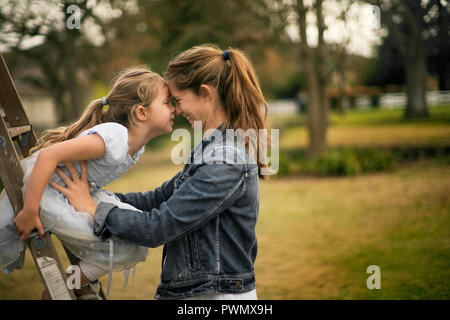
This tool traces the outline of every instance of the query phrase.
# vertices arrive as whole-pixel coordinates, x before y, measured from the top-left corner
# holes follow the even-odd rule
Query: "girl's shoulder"
[[[116,133],[120,135],[122,135],[126,133],[128,136],[128,130],[124,125],[114,122],[106,122],[104,123],[98,124],[81,132],[79,135],[80,137],[86,135],[94,133]]]
[[[102,159],[110,164],[118,164],[126,159],[129,147],[128,144],[128,129],[124,126],[118,123],[112,122],[106,122],[94,126],[80,133],[79,137],[91,134],[98,134],[103,140],[105,144],[105,155]]]

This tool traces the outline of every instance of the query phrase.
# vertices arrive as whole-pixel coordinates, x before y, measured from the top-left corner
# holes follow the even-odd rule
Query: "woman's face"
[[[181,90],[177,88],[173,80],[169,80],[168,85],[171,95],[174,99],[176,103],[176,114],[182,116],[188,120],[193,128],[194,121],[201,121],[203,126],[205,125],[206,117],[206,108],[204,100],[200,96],[196,94],[190,89]]]
[[[159,90],[157,97],[153,100],[149,107],[150,114],[149,115],[149,125],[152,129],[159,134],[163,134],[170,133],[172,130],[174,114],[175,110],[172,105],[170,99],[169,91],[167,85],[164,84]]]

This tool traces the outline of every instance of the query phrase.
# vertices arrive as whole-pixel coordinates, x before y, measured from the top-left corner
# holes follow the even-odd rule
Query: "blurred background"
[[[444,0],[339,1],[335,0],[135,0],[127,1],[105,0],[80,1],[0,0],[0,50],[5,58],[26,111],[37,132],[69,123],[77,119],[90,100],[100,98],[108,92],[112,77],[123,68],[145,63],[160,74],[176,54],[197,44],[212,43],[224,49],[234,47],[245,51],[253,62],[269,106],[268,119],[271,128],[280,130],[278,174],[261,182],[260,212],[257,230],[259,253],[255,264],[258,298],[263,299],[450,299],[450,160],[450,76],[449,3]],[[106,187],[115,192],[145,191],[159,186],[182,169],[170,161],[171,148],[176,144],[167,134],[152,141],[136,166],[124,176]],[[122,289],[123,276],[115,273],[110,299],[152,299],[159,280],[162,249],[151,249],[146,262],[138,265],[135,282]],[[39,299],[43,286],[28,252],[24,268],[9,275],[0,274],[0,299]],[[368,289],[369,265],[378,265],[381,273],[381,289]],[[176,119],[175,128],[189,126],[185,119]],[[66,267],[68,263],[59,242],[55,240]]]

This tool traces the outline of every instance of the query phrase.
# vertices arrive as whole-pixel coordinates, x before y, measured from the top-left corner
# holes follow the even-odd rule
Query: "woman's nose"
[[[182,111],[180,107],[178,106],[175,107],[175,112],[178,117],[180,115]]]

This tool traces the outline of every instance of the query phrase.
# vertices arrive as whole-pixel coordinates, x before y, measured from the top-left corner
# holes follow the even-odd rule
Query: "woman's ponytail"
[[[257,141],[255,141],[256,147],[253,151],[256,153],[257,162],[259,169],[267,166],[265,159],[259,158],[266,153],[260,151],[261,146],[266,148],[270,143],[267,131],[261,131],[267,128],[266,121],[268,108],[252,64],[242,51],[230,48],[224,51],[224,55],[229,59],[224,59],[224,63],[229,64],[230,69],[223,86],[223,94],[225,98],[224,107],[228,122],[226,127],[233,128],[239,128],[244,130],[253,129],[257,132]],[[259,141],[261,137],[265,141]]]
[[[201,84],[209,84],[216,88],[221,99],[226,118],[225,127],[229,129],[255,130],[257,138],[255,149],[259,169],[268,165],[259,157],[264,152],[258,152],[261,146],[266,147],[270,142],[268,138],[266,120],[268,108],[252,64],[241,50],[230,48],[224,51],[213,45],[206,44],[194,47],[181,53],[170,62],[165,73],[166,80],[173,80],[179,90],[190,89],[198,94]],[[259,140],[262,135],[265,138],[262,145]],[[246,147],[249,148],[249,142],[246,136]]]

